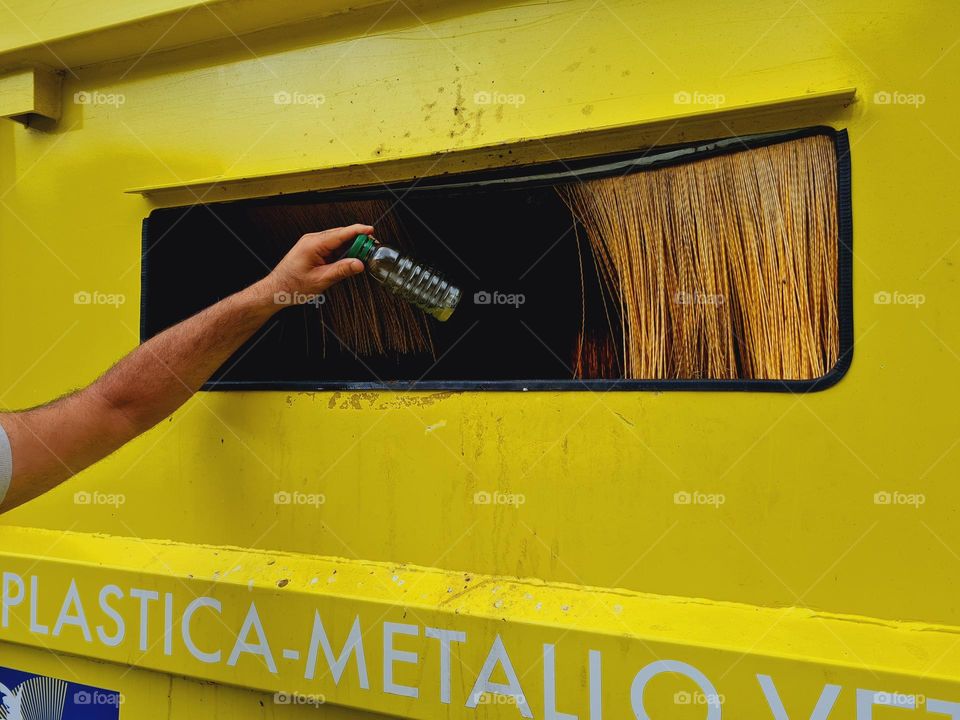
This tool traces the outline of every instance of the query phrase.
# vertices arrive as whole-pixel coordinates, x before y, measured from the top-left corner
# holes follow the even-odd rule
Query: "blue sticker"
[[[0,718],[7,720],[33,720],[41,718],[46,720],[118,720],[122,697],[119,692],[0,666]]]

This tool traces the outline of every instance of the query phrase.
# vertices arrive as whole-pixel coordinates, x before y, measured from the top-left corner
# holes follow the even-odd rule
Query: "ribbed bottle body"
[[[460,299],[460,290],[452,285],[439,273],[390,247],[377,244],[368,257],[366,263],[371,276],[396,295],[420,308],[440,321],[445,321],[450,317]]]

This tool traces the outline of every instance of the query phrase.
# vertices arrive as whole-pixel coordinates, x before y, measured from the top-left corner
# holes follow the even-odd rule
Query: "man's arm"
[[[321,293],[337,282],[363,271],[363,263],[355,259],[327,263],[338,247],[360,233],[371,233],[373,228],[362,224],[305,235],[266,278],[155,336],[126,356],[91,385],[46,405],[18,412],[0,414],[0,425],[8,436],[12,454],[12,482],[0,505],[1,513],[42,494],[154,426],[183,404],[248,338],[282,307],[274,301],[279,292],[295,297]]]

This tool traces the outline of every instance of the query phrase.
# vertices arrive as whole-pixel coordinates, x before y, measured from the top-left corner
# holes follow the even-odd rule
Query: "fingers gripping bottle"
[[[421,264],[390,247],[382,244],[371,235],[359,234],[343,257],[360,259],[373,278],[391,292],[423,310],[440,321],[445,321],[451,316],[461,297],[461,291],[430,268]]]

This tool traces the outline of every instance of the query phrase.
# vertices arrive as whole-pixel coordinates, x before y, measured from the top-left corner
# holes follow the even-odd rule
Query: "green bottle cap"
[[[375,240],[371,236],[364,234],[359,234],[355,239],[345,255],[344,258],[357,258],[364,262],[374,246]]]

